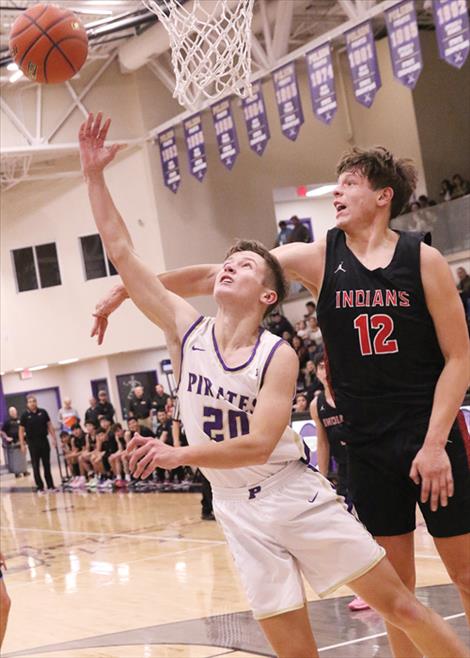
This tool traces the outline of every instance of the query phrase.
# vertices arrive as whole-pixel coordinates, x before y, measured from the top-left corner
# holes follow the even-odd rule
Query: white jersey
[[[284,341],[261,327],[258,339],[248,360],[242,365],[231,368],[226,365],[218,348],[214,330],[215,318],[201,316],[190,328],[183,338],[182,349],[181,377],[178,389],[179,407],[189,445],[201,444],[210,441],[223,441],[249,433],[251,417],[269,364],[276,350]],[[304,457],[303,444],[298,434],[287,426],[266,464],[230,469],[201,469],[214,486],[229,488],[249,487],[257,484],[276,473],[289,463]]]

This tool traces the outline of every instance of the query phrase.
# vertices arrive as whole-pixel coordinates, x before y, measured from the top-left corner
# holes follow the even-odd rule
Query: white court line
[[[3,526],[3,528],[7,530],[31,532],[39,532],[47,534],[73,535],[78,536],[118,537],[130,539],[134,538],[139,539],[145,539],[170,542],[183,542],[207,544],[218,545],[224,545],[227,543],[221,540],[214,540],[194,539],[178,537],[162,537],[158,535],[153,535],[135,534],[132,530],[128,533],[116,533],[94,532],[63,530],[56,530],[36,528],[29,528],[9,526]]]
[[[381,633],[375,634],[358,638],[348,641],[324,647],[318,649],[318,653],[319,652],[325,651],[341,647],[357,643],[366,641],[372,639],[387,636],[386,631]],[[445,620],[449,620],[465,616],[464,612],[444,617]]]
[[[441,560],[440,556],[439,555],[435,555],[421,554],[417,553],[419,554],[415,554],[415,558],[425,559],[434,560]]]

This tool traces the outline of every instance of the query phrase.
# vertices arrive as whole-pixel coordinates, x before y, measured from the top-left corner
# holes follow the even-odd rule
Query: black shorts
[[[416,527],[416,504],[419,505],[429,532],[434,537],[441,538],[457,536],[470,532],[470,476],[468,444],[469,439],[462,413],[450,432],[446,448],[451,463],[454,482],[454,495],[449,499],[447,507],[439,507],[435,512],[431,511],[429,501],[424,504],[420,502],[420,486],[414,484],[409,475],[412,461],[423,444],[427,427],[422,425],[399,430],[395,435],[387,434],[373,442],[348,447],[349,467],[349,492],[360,519],[373,536],[394,536],[414,531]]]

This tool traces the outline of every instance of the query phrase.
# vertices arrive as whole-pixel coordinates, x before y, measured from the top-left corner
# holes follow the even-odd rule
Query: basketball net
[[[142,0],[145,6],[156,15],[169,34],[173,65],[176,81],[173,97],[177,98],[180,104],[192,110],[198,109],[203,101],[213,101],[233,93],[245,98],[251,91],[250,75],[251,71],[251,27],[254,0],[160,0]]]

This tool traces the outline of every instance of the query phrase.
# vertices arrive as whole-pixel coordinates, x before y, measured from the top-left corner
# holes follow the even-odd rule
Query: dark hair
[[[287,226],[287,222],[284,220],[280,220],[278,224],[279,228],[285,228]]]
[[[277,294],[277,300],[268,306],[264,314],[265,318],[278,304],[282,303],[288,292],[288,284],[280,264],[277,258],[271,254],[269,250],[260,242],[255,240],[237,240],[233,246],[228,251],[225,256],[226,259],[235,253],[246,251],[250,251],[257,254],[262,257],[266,264],[268,272],[267,283],[273,287]]]
[[[123,429],[121,424],[119,423],[115,423],[110,427],[110,431],[114,433],[118,431]]]
[[[96,435],[102,434],[106,434],[106,432],[103,428],[99,427],[96,431]]]
[[[82,429],[80,423],[76,423],[72,425],[70,429],[72,430],[79,429],[81,430]]]
[[[315,366],[316,369],[320,363],[325,362],[325,357],[324,352],[320,351],[315,354],[313,358],[313,362]]]
[[[68,437],[70,436],[68,432],[64,430],[62,430],[59,435],[61,439],[65,437],[69,438]]]
[[[316,304],[312,301],[308,301],[305,305],[306,306],[313,306],[311,307],[316,308]]]
[[[403,158],[399,159],[395,158],[392,153],[382,146],[378,146],[368,149],[362,149],[356,146],[343,155],[337,165],[336,172],[338,177],[343,173],[349,171],[358,171],[367,179],[374,190],[389,187],[393,188],[393,197],[391,203],[391,210],[390,219],[398,216],[415,189],[417,181],[417,170],[412,160]]]

